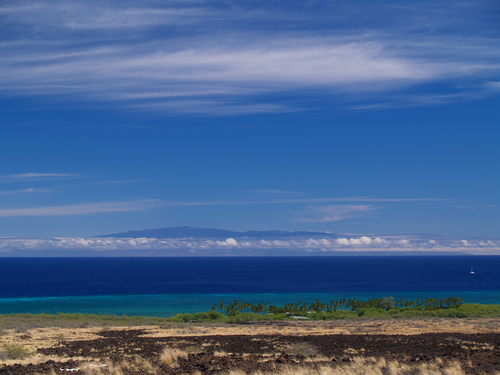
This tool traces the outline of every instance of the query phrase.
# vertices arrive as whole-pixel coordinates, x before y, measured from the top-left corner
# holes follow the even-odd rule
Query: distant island
[[[254,230],[242,231],[208,228],[200,228],[184,226],[138,230],[84,237],[16,238],[0,238],[0,257],[41,257],[45,256],[56,257],[64,256],[81,257],[93,256],[106,257],[191,257],[232,256],[312,256],[421,255],[500,255],[500,239],[451,237],[431,234],[354,234],[313,231]]]
[[[95,236],[93,237],[99,238],[143,238],[171,239],[188,238],[211,238],[215,239],[238,238],[274,238],[297,237],[319,237],[338,238],[341,236],[327,232],[301,231],[281,231],[277,230],[257,231],[253,230],[244,232],[206,228],[200,228],[184,226],[179,226],[175,227],[170,227],[154,229],[129,231],[125,232]]]

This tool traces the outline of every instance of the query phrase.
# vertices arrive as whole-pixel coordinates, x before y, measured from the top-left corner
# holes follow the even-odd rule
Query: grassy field
[[[295,321],[291,319],[283,321],[264,321],[247,324],[223,322],[191,322],[187,323],[171,322],[166,319],[152,320],[153,325],[144,325],[140,327],[126,326],[124,317],[101,316],[94,326],[76,328],[75,322],[87,322],[88,316],[61,315],[57,316],[33,315],[29,317],[16,315],[2,316],[12,323],[24,323],[20,333],[16,327],[6,328],[0,336],[0,371],[4,365],[10,372],[16,364],[25,366],[56,361],[55,370],[79,368],[79,373],[113,375],[142,373],[149,374],[176,374],[177,366],[193,360],[192,355],[212,350],[214,358],[229,357],[230,353],[201,345],[200,342],[219,342],[223,337],[236,336],[267,337],[270,341],[275,336],[292,337],[294,344],[278,349],[294,356],[301,361],[293,366],[283,365],[266,374],[271,375],[402,374],[465,374],[468,365],[444,359],[436,358],[431,361],[416,363],[395,359],[360,355],[364,351],[347,348],[344,354],[350,357],[350,363],[339,362],[332,368],[332,358],[318,353],[317,348],[306,343],[307,337],[321,335],[327,336],[336,335],[416,335],[446,332],[446,345],[454,345],[459,334],[482,334],[500,333],[499,318],[446,318],[430,317],[414,319],[372,319],[364,318],[329,321]],[[117,347],[111,350],[106,343],[107,350],[97,356],[79,355],[48,355],[43,353],[43,348],[60,348],[77,343],[94,342],[104,338],[108,332],[127,331],[141,329],[140,340],[162,341],[170,337],[180,343],[181,347],[168,345],[155,357],[136,355],[123,355],[119,361],[111,360],[124,346],[123,340],[111,340],[109,345]],[[259,356],[258,361],[276,360],[271,353]],[[233,370],[225,372],[231,375],[244,375],[249,373]],[[485,346],[471,341],[470,348]],[[145,321],[128,320],[139,324]],[[47,327],[33,327],[45,323]],[[189,344],[192,339],[199,344]],[[263,375],[257,371],[250,374]],[[26,374],[31,373],[26,366]],[[460,345],[467,344],[463,340]],[[47,372],[33,372],[39,374]]]
[[[388,362],[384,359],[355,357],[349,364],[344,364],[335,368],[328,366],[308,367],[286,366],[272,372],[266,372],[265,375],[353,375],[416,374],[463,375],[465,373],[458,362],[443,363],[438,361],[431,363],[407,364],[396,361],[390,361]],[[143,359],[139,360],[135,359],[116,364],[109,362],[98,365],[92,363],[86,364],[82,364],[81,368],[83,373],[90,375],[122,375],[130,371],[137,373],[156,374],[158,370],[155,365],[148,361]],[[160,362],[174,368],[175,368],[178,358],[187,358],[187,353],[180,351],[173,353],[167,347],[160,357]],[[243,370],[231,370],[226,375],[247,375]],[[264,373],[257,371],[250,375],[264,375]],[[202,375],[199,371],[192,374],[195,375]],[[493,373],[493,375],[498,375],[498,373]]]
[[[339,356],[335,364],[331,355],[321,353],[326,347],[306,343],[313,337],[356,337],[412,335],[420,340],[421,335],[443,333],[442,345],[450,346],[449,354],[459,350],[488,356],[499,348],[477,341],[480,334],[500,334],[498,306],[462,305],[457,309],[475,316],[457,318],[430,316],[407,317],[389,312],[378,319],[369,313],[361,314],[351,311],[345,311],[342,319],[333,319],[332,315],[320,316],[316,313],[308,315],[319,320],[296,320],[288,316],[257,315],[264,319],[246,323],[254,314],[241,313],[231,317],[208,313],[192,314],[186,323],[184,314],[171,318],[154,318],[105,315],[63,314],[54,315],[40,314],[17,314],[0,316],[0,373],[25,374],[52,374],[77,368],[76,373],[101,375],[146,374],[173,374],[187,373],[198,375],[205,372],[187,371],[191,363],[229,363],[236,360],[247,366],[262,366],[266,363],[272,365],[265,371],[266,375],[406,374],[476,374],[485,357],[469,363],[467,357],[458,362],[448,357],[436,357],[429,361],[411,362],[408,357],[393,358],[391,353],[384,356],[365,355],[363,347],[346,346],[343,355],[351,359],[345,364]],[[259,355],[242,353],[235,357],[231,350],[221,350],[220,344],[233,336],[238,344],[245,336],[252,342],[265,342],[271,347]],[[223,375],[264,375],[260,370],[237,370],[221,366]],[[292,355],[294,363],[273,366],[282,352]],[[64,352],[75,345],[83,349],[91,347],[90,352]],[[135,332],[135,336],[126,340],[112,337],[128,337],[115,332]],[[279,337],[289,338],[290,342],[281,346],[274,341]],[[151,348],[149,353],[138,351],[136,355],[130,345],[137,345],[137,349]],[[64,350],[59,354],[50,354],[45,350]],[[462,335],[470,335],[477,339],[467,339]],[[40,366],[31,371],[30,364]],[[489,373],[496,374],[495,369],[490,369]]]

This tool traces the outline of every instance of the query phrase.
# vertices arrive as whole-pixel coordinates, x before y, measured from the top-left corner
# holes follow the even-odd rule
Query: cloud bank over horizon
[[[409,253],[415,254],[422,253],[427,255],[432,252],[442,254],[500,255],[500,240],[467,240],[451,238],[441,238],[424,235],[407,235],[379,236],[362,235],[364,236],[342,236],[338,238],[295,238],[271,239],[229,238],[225,240],[184,238],[176,239],[140,238],[86,238],[68,237],[46,238],[0,238],[0,256],[18,256],[48,253],[59,256],[74,256],[75,251],[80,256],[198,256],[214,256],[315,255],[333,255],[346,252],[359,253],[393,252],[395,255]]]

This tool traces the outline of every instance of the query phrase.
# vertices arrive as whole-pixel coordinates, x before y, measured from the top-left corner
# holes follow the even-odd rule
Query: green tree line
[[[449,298],[436,299],[432,298],[411,300],[404,300],[401,298],[396,300],[392,297],[374,298],[367,300],[357,300],[356,298],[335,300],[330,301],[330,303],[324,303],[317,299],[309,304],[304,302],[299,301],[296,303],[285,303],[283,306],[271,305],[267,302],[262,302],[258,304],[254,304],[247,302],[240,302],[236,300],[227,306],[223,300],[218,305],[214,305],[211,311],[218,311],[227,316],[234,316],[241,313],[272,314],[297,314],[320,313],[329,313],[341,310],[356,311],[360,309],[382,309],[388,311],[394,308],[403,309],[412,308],[410,309],[428,310],[457,308],[464,302],[461,297],[447,297]]]

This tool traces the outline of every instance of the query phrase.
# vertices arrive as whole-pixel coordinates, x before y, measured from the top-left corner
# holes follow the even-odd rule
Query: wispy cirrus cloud
[[[51,191],[48,189],[43,189],[25,188],[27,189],[11,190],[0,190],[0,196],[10,195],[21,194],[40,193],[47,193]]]
[[[9,95],[53,97],[60,101],[94,101],[139,110],[171,112],[226,114],[285,112],[311,108],[310,101],[333,102],[361,109],[381,108],[385,106],[426,105],[492,94],[495,83],[487,87],[486,82],[497,82],[500,75],[500,43],[488,33],[483,9],[469,1],[457,6],[454,2],[409,4],[359,1],[354,4],[336,5],[335,12],[328,3],[318,6],[296,4],[301,12],[292,12],[276,3],[198,2],[146,2],[138,3],[110,1],[101,4],[90,0],[74,3],[50,0],[36,4],[8,1],[0,9],[8,36],[0,44],[0,94]],[[465,22],[474,35],[460,31]],[[291,93],[297,98],[293,105],[286,100]]]
[[[302,193],[298,191],[294,191],[278,189],[262,189],[260,190],[254,190],[244,191],[244,193],[251,193],[256,195],[269,196],[297,196],[302,195]]]
[[[140,211],[155,208],[164,204],[160,201],[156,200],[135,200],[137,201],[114,202],[85,203],[81,204],[37,207],[7,209],[0,209],[0,217],[17,217],[40,216],[67,216],[84,215],[102,213]]]
[[[75,177],[79,176],[79,174],[70,173],[72,174],[55,173],[22,173],[20,174],[16,174],[10,175],[0,176],[0,178],[7,179],[15,180],[20,179],[18,180],[27,179],[41,179],[52,178],[71,177]]]
[[[111,201],[96,203],[85,203],[69,205],[16,208],[0,209],[0,217],[33,216],[69,216],[113,212],[139,211],[149,209],[163,207],[217,206],[242,205],[262,205],[318,203],[341,202],[394,202],[398,203],[413,202],[443,201],[439,199],[404,199],[400,198],[392,199],[384,199],[360,197],[344,198],[302,198],[259,200],[247,200],[243,201],[231,200],[197,201],[171,201],[156,199],[147,199],[117,202]],[[301,222],[319,222],[336,221],[357,216],[377,208],[372,205],[344,205],[316,206],[308,207],[306,212],[314,217],[296,219]],[[15,192],[29,192],[40,191],[31,188],[17,191]],[[3,194],[0,190],[0,195],[7,195],[8,191]]]
[[[480,209],[489,208],[493,208],[498,206],[494,204],[478,204],[474,205],[468,204],[470,205],[453,205],[450,207],[466,209],[471,211]]]
[[[188,201],[168,202],[169,205],[186,206],[233,205],[248,205],[283,204],[306,204],[315,203],[350,202],[383,202],[392,203],[421,202],[444,202],[449,201],[449,199],[437,198],[383,198],[361,197],[333,197],[309,198],[303,197],[305,198],[292,198],[270,199],[259,199],[237,200],[224,200],[202,201]]]
[[[314,207],[308,207],[307,211],[308,217],[302,217],[295,220],[301,222],[331,222],[343,220],[359,216],[363,214],[376,209],[373,205],[330,205],[332,206]]]

